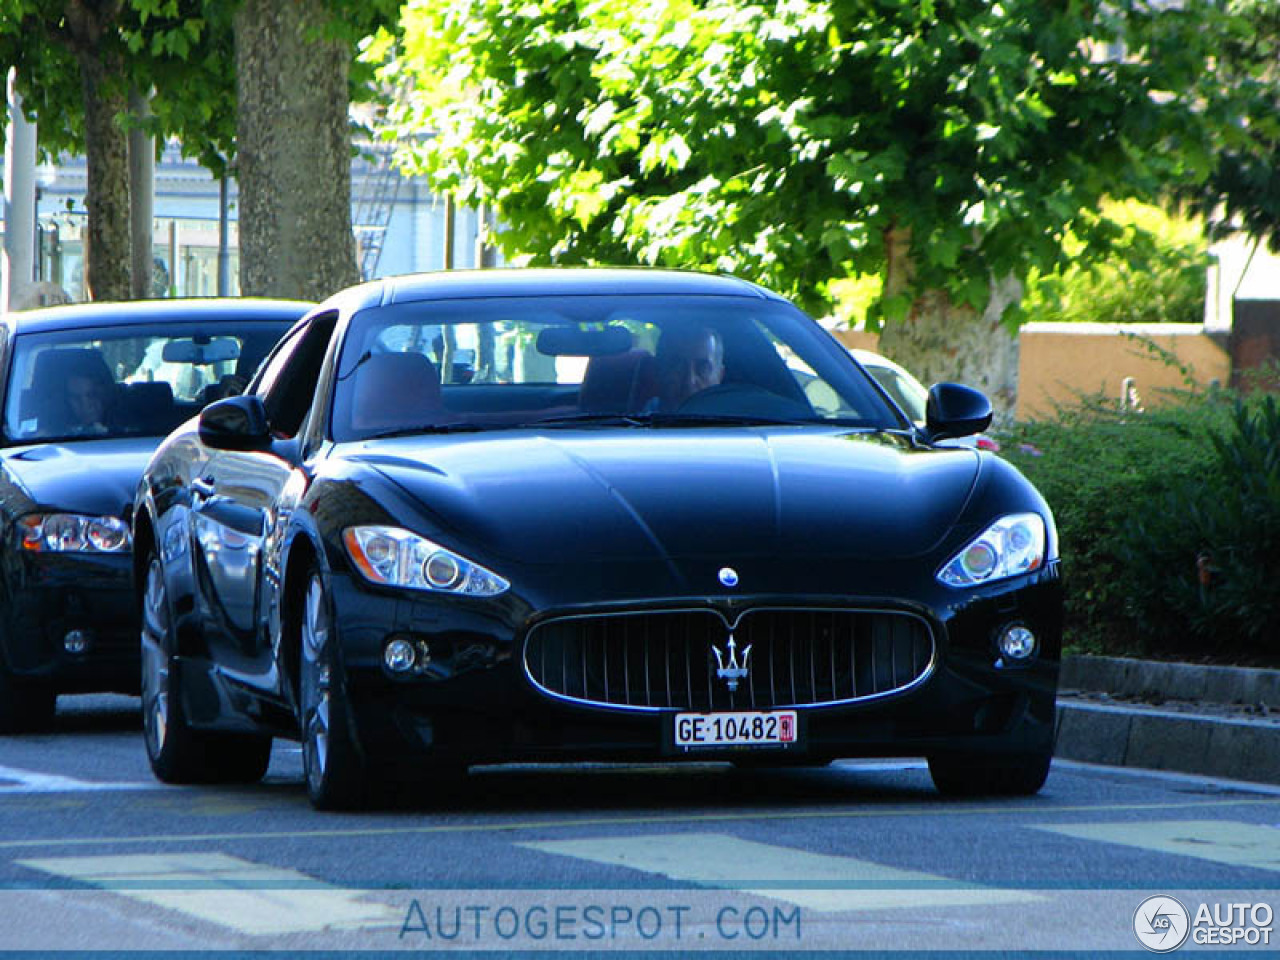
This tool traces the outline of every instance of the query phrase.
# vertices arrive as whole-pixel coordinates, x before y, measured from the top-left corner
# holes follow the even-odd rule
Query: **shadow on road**
[[[707,809],[847,805],[851,802],[868,803],[936,802],[939,798],[930,786],[927,774],[919,769],[860,771],[855,767],[840,766],[816,769],[773,768],[737,769],[725,763],[656,765],[511,765],[475,768],[466,778],[452,778],[441,783],[403,785],[389,794],[379,806],[387,810],[416,810],[434,813],[561,813],[664,809]]]

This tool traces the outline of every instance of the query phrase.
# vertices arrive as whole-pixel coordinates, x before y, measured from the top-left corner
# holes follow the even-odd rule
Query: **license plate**
[[[675,716],[674,741],[676,748],[684,750],[717,747],[775,747],[796,745],[798,741],[798,724],[796,710],[767,712],[751,711],[704,713],[680,713]]]

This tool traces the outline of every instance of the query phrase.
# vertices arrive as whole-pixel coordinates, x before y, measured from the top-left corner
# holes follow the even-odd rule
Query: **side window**
[[[256,389],[262,399],[269,423],[273,431],[285,437],[293,437],[299,430],[312,401],[329,341],[335,326],[337,315],[333,313],[316,317],[300,330],[271,358]]]

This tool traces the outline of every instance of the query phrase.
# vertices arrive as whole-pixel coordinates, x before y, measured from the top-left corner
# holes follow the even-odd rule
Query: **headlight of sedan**
[[[122,519],[112,516],[94,516],[66,513],[28,514],[19,520],[18,525],[22,548],[29,551],[42,552],[119,553],[129,550],[131,542],[129,527]]]
[[[982,534],[974,539],[942,568],[938,575],[939,581],[952,586],[967,587],[1032,572],[1042,566],[1045,558],[1046,529],[1043,517],[1033,512],[1005,516],[989,526]]]
[[[461,595],[488,597],[498,595],[509,589],[510,583],[494,573],[427,539],[403,529],[383,526],[358,526],[347,528],[343,534],[344,545],[354,565],[366,579],[377,584]]]

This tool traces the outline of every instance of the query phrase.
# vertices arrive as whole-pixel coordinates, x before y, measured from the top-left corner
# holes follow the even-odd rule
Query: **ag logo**
[[[1190,917],[1184,906],[1175,898],[1163,895],[1148,897],[1141,903],[1134,914],[1133,923],[1134,933],[1141,944],[1148,950],[1159,953],[1171,952],[1179,947],[1186,941],[1190,927]]]

